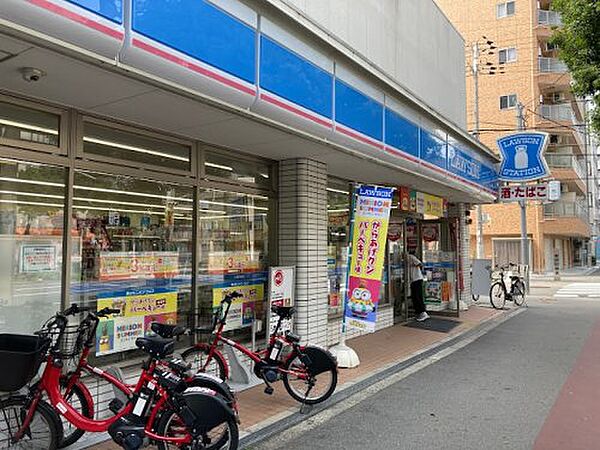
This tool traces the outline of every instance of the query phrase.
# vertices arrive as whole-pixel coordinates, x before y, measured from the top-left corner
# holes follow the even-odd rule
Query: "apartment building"
[[[546,205],[529,203],[527,211],[528,235],[530,242],[530,261],[535,272],[553,271],[556,259],[560,269],[588,265],[591,261],[591,244],[595,218],[593,193],[596,187],[590,181],[595,164],[585,133],[586,103],[574,97],[570,88],[571,77],[566,66],[557,57],[557,48],[549,41],[554,27],[561,26],[560,14],[551,10],[551,0],[514,0],[506,1],[468,0],[459,2],[452,0],[437,0],[438,4],[464,38],[467,64],[467,108],[469,131],[477,133],[481,141],[492,148],[496,148],[496,139],[519,128],[518,104],[523,105],[524,128],[548,132],[550,141],[546,156],[553,178],[561,181],[562,193],[560,201]],[[483,207],[483,238],[484,256],[498,263],[518,260],[520,251],[520,207],[515,204],[494,204]],[[472,250],[474,257],[477,223],[471,228]]]

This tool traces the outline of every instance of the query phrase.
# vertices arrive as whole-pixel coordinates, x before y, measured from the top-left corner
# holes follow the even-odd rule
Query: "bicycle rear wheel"
[[[522,280],[516,280],[512,286],[511,291],[511,295],[515,305],[520,306],[524,304],[525,298],[525,286]]]
[[[490,292],[490,301],[492,305],[495,309],[503,309],[505,305],[506,299],[506,293],[504,287],[501,282],[497,282],[491,285]]]
[[[220,352],[215,351],[207,365],[207,361],[209,358],[210,346],[203,344],[198,344],[184,351],[181,356],[185,362],[191,364],[191,368],[194,373],[198,372],[202,372],[213,375],[224,381],[227,379],[227,362]]]
[[[20,428],[27,413],[27,401],[25,397],[21,396],[17,397],[10,397],[0,402],[0,448],[20,448],[27,449],[34,448],[42,450],[45,449],[52,450],[56,449],[62,437],[58,427],[61,427],[60,420],[55,412],[47,403],[42,400],[39,403],[28,428],[22,438],[17,442],[12,443],[12,440]]]

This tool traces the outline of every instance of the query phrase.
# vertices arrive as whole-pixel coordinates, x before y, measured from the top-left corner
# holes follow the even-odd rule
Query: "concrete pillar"
[[[471,242],[469,226],[466,223],[467,215],[466,217],[467,206],[463,203],[460,203],[449,206],[449,217],[458,219],[458,231],[459,251],[458,258],[462,275],[462,287],[459,291],[460,309],[467,309],[472,302],[471,291],[471,276],[470,272],[471,262],[471,250],[470,248]],[[459,287],[461,286],[460,279],[457,279]],[[456,274],[460,277],[460,272]]]
[[[296,267],[295,315],[294,320],[295,331],[302,336],[304,342],[325,346],[327,342],[327,322],[328,300],[327,265],[327,171],[326,164],[310,159],[292,159],[279,162],[279,207],[278,214],[279,260],[281,265],[292,265]]]

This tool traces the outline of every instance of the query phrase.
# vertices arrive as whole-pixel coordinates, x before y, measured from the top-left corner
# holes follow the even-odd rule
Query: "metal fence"
[[[545,218],[575,217],[577,217],[587,222],[587,209],[584,202],[576,201],[578,202],[558,202],[544,205],[543,213]]]
[[[539,71],[546,73],[563,73],[568,72],[568,68],[564,62],[557,58],[549,57],[539,57]]]
[[[576,156],[572,154],[547,153],[545,157],[549,167],[552,168],[565,168],[572,169],[576,172],[580,179],[585,179],[585,169],[580,159]]]
[[[575,123],[575,115],[572,106],[569,104],[559,104],[557,105],[540,105],[539,112],[540,110],[540,115],[546,119],[553,120],[567,121],[570,122]]]
[[[561,18],[560,14],[555,11],[543,10],[538,10],[538,24],[542,25],[557,26],[561,26],[562,24]]]

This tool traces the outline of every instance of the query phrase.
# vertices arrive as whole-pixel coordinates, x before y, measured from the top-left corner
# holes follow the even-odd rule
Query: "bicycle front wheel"
[[[27,402],[24,396],[19,397],[11,397],[0,402],[0,448],[19,448],[28,449],[33,448],[43,450],[45,449],[52,450],[56,449],[62,439],[59,429],[61,426],[59,417],[50,406],[41,399],[29,425],[19,442],[13,442],[14,437],[20,429],[27,414]]]
[[[200,448],[207,450],[237,450],[239,442],[239,432],[238,425],[234,418],[230,417],[225,422],[210,430],[205,430],[201,437],[202,441]],[[183,421],[174,410],[167,410],[162,413],[157,427],[157,431],[160,436],[171,437],[183,437],[188,432]],[[161,440],[156,443],[159,450],[168,450],[177,448],[177,446]]]
[[[226,382],[227,374],[226,360],[220,352],[215,351],[209,361],[209,355],[210,347],[205,344],[197,344],[194,346],[184,351],[181,356],[185,362],[191,364],[191,368],[194,373],[199,372],[203,372],[217,377]]]
[[[497,282],[491,285],[490,292],[490,301],[492,305],[495,309],[503,309],[505,305],[506,299],[506,293],[504,287],[501,282]]]
[[[83,390],[86,388],[75,383],[67,394],[66,389],[68,382],[68,378],[63,378],[61,381],[61,393],[67,402],[79,413],[83,416],[92,419],[94,418],[93,404],[90,404]],[[59,448],[63,448],[73,444],[81,438],[85,432],[69,422],[61,416],[61,418],[63,429],[63,437],[62,442],[59,443]]]
[[[512,298],[516,306],[520,306],[524,304],[525,298],[525,286],[522,280],[516,280],[512,286],[511,293]]]

